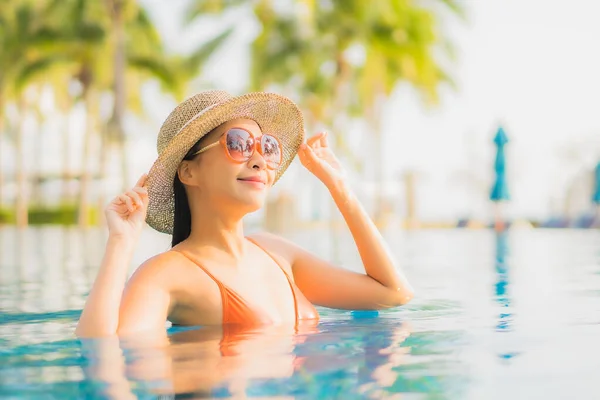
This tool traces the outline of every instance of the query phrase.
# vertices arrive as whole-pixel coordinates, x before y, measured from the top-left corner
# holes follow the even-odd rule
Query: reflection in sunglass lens
[[[245,161],[249,159],[252,155],[254,147],[254,141],[252,137],[249,133],[244,130],[240,129],[232,129],[227,132],[227,137],[226,141],[227,145],[227,149],[230,155],[234,160],[239,161]]]
[[[264,134],[261,139],[261,152],[266,162],[272,167],[278,167],[281,162],[281,150],[278,142],[276,138],[270,135]]]

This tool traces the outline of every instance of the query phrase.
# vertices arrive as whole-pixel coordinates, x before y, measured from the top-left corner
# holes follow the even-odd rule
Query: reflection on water
[[[19,231],[0,228],[0,398],[155,398],[159,395],[190,394],[187,398],[229,398],[362,399],[406,398],[408,392],[419,398],[460,399],[597,397],[596,373],[600,364],[600,350],[596,344],[600,329],[600,231],[514,231],[495,233],[488,231],[420,231],[387,233],[391,246],[418,292],[415,300],[406,307],[372,314],[320,309],[322,320],[317,327],[305,327],[298,332],[284,326],[247,331],[200,328],[169,330],[167,335],[129,339],[78,340],[71,334],[101,258],[105,236],[102,231],[52,227]],[[168,237],[145,231],[131,268],[161,249],[168,249]],[[318,232],[297,232],[290,238],[326,257],[329,249]],[[354,251],[344,251],[340,264],[355,270],[359,259]],[[340,244],[351,244],[349,236],[339,236]]]
[[[0,229],[0,282],[1,288],[0,309],[25,312],[48,311],[58,311],[82,308],[85,296],[91,285],[101,258],[105,236],[102,231],[96,229],[84,231],[63,227],[48,227],[37,229],[16,230],[10,229]]]
[[[512,331],[513,316],[511,310],[513,307],[511,303],[509,275],[510,271],[508,257],[509,259],[509,231],[503,230],[495,233],[496,259],[495,267],[497,279],[495,285],[495,298],[500,309],[496,329],[499,332],[508,332]],[[501,359],[510,360],[519,354],[508,349],[502,349],[498,354]]]
[[[495,293],[497,302],[502,308],[497,326],[497,330],[511,330],[511,318],[512,316],[510,312],[511,302],[510,296],[508,291],[509,287],[509,267],[507,259],[508,257],[508,231],[495,232],[496,238],[496,262],[495,267],[497,275],[497,280],[495,286]]]

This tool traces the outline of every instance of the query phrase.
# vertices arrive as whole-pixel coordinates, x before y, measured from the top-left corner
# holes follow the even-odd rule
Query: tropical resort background
[[[177,102],[200,90],[223,88],[235,93],[257,90],[273,90],[295,99],[304,111],[309,135],[321,129],[330,131],[334,148],[347,167],[358,193],[380,226],[404,228],[443,227],[485,227],[502,223],[548,227],[598,227],[600,218],[600,120],[587,99],[598,100],[597,61],[581,62],[563,78],[575,87],[555,96],[558,75],[552,71],[587,56],[590,23],[554,29],[561,10],[550,5],[540,11],[531,6],[476,5],[458,0],[416,1],[270,1],[212,0],[165,2],[146,0],[5,0],[0,7],[0,223],[21,226],[43,224],[102,225],[102,211],[107,201],[147,170],[156,156],[155,141],[160,124]],[[341,221],[323,188],[296,163],[272,192],[267,208],[248,219],[275,232],[322,224],[330,227]],[[547,49],[557,37],[563,44],[576,37],[559,55]],[[522,54],[534,42],[538,50]],[[518,39],[529,28],[530,36]]]

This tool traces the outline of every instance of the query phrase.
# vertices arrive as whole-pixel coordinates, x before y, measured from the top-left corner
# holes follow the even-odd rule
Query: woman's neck
[[[245,239],[243,227],[243,222],[241,218],[225,217],[219,214],[211,212],[205,212],[192,219],[191,233],[185,243],[195,249],[220,253],[223,257],[235,260],[242,260],[245,249]]]

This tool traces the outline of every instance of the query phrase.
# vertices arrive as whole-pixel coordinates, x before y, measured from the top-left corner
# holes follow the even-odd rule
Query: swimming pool
[[[600,360],[600,231],[552,230],[516,230],[500,235],[485,230],[457,230],[386,232],[389,242],[418,293],[414,301],[404,308],[376,313],[358,313],[320,309],[322,320],[317,330],[292,334],[284,328],[272,328],[240,334],[224,353],[216,334],[207,330],[171,331],[172,344],[158,347],[147,342],[77,341],[72,332],[101,256],[103,232],[49,227],[18,232],[8,228],[0,229],[0,398],[155,398],[169,398],[174,386],[188,398],[382,399],[529,399],[600,398],[597,382]],[[344,248],[351,238],[341,235],[335,246],[325,232],[300,232],[289,236],[323,256],[336,258],[350,268],[357,266],[357,254]],[[134,262],[168,246],[168,240],[146,231]]]

